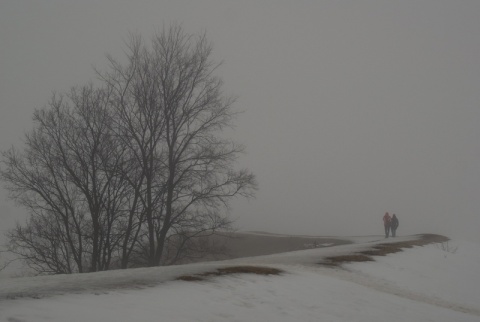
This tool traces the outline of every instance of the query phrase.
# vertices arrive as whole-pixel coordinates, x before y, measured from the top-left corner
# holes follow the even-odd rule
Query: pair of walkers
[[[398,219],[394,213],[391,218],[389,214],[387,211],[383,217],[384,226],[385,230],[385,238],[388,238],[390,234],[390,229],[392,237],[396,237],[396,231],[399,225],[399,223]]]

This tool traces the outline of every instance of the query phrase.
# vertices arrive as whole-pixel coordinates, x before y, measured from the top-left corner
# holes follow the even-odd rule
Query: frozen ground
[[[480,245],[461,241],[450,241],[448,249],[442,249],[440,244],[416,247],[382,257],[375,257],[375,262],[345,264],[343,268],[329,268],[317,264],[326,256],[347,254],[370,247],[385,240],[371,241],[377,238],[355,238],[353,244],[225,261],[148,269],[142,269],[62,276],[0,279],[0,321],[16,322],[25,321],[236,321],[409,321],[429,321],[440,322],[480,321]],[[196,282],[174,281],[175,276],[211,271],[219,267],[240,264],[262,265],[283,269],[284,273],[278,276],[238,275],[215,277]],[[400,237],[395,241],[408,240],[416,237]]]

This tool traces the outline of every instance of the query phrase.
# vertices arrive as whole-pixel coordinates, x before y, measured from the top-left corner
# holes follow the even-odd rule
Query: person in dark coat
[[[399,225],[399,223],[398,219],[394,213],[391,220],[391,229],[392,237],[395,237],[396,235],[396,231]]]
[[[389,236],[391,224],[391,218],[388,212],[387,211],[383,217],[384,226],[385,230],[385,238],[388,238]]]

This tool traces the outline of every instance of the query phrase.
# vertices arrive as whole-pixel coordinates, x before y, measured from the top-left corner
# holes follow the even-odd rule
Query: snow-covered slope
[[[376,261],[346,264],[342,268],[317,265],[325,257],[352,253],[372,246],[386,240],[373,241],[360,238],[354,244],[233,260],[178,266],[59,276],[0,279],[0,321],[16,322],[23,321],[338,321],[436,321],[480,321],[480,245],[459,241],[450,241],[448,248],[444,249],[438,244],[416,247],[382,257],[375,257]],[[173,280],[177,276],[211,271],[218,267],[242,264],[261,265],[279,268],[285,272],[280,275],[232,275],[209,278],[203,281],[190,282]],[[402,237],[394,241],[413,239],[417,237]]]

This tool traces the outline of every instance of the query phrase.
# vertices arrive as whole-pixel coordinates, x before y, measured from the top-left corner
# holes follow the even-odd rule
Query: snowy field
[[[371,238],[356,238],[353,244],[217,262],[145,269],[125,270],[86,274],[24,278],[0,278],[0,321],[11,322],[52,321],[237,321],[369,321],[426,321],[443,322],[480,321],[480,245],[462,241],[450,241],[447,249],[440,244],[416,247],[382,257],[375,257],[376,262],[349,263],[340,268],[317,265],[326,256],[349,254],[385,242],[384,238],[373,242]],[[285,272],[280,275],[261,276],[244,274],[212,277],[202,281],[189,282],[173,280],[177,276],[211,271],[217,268],[234,265],[259,265],[279,268]],[[399,237],[395,241],[414,239],[416,237]]]

